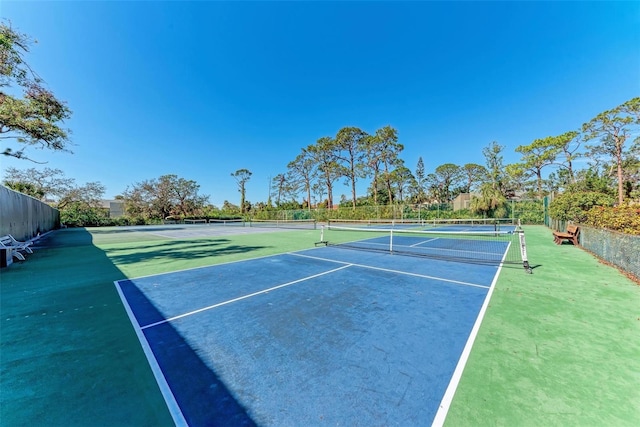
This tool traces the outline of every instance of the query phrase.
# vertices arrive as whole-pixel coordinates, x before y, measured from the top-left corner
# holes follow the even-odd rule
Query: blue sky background
[[[212,203],[220,207],[225,199],[237,204],[240,198],[231,173],[243,167],[254,173],[247,185],[247,199],[252,202],[266,201],[270,177],[286,171],[286,165],[305,147],[323,136],[333,136],[343,126],[356,126],[370,133],[387,124],[397,128],[406,165],[413,171],[421,155],[428,173],[443,163],[484,163],[482,149],[494,140],[505,146],[505,164],[520,160],[514,149],[535,139],[576,129],[599,113],[640,94],[640,2],[116,2],[44,2],[0,1],[0,17],[9,20],[14,28],[38,40],[26,60],[46,80],[48,87],[74,111],[66,125],[72,130],[73,154],[31,150],[30,157],[49,162],[43,166],[3,157],[2,166],[59,168],[79,184],[98,180],[107,187],[106,198],[112,198],[136,182],[170,174],[197,181]],[[335,201],[350,190],[340,184],[334,194]]]

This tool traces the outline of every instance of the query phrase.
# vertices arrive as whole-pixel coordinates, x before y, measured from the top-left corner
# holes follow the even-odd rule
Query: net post
[[[390,253],[393,253],[393,229],[391,229],[390,232],[390,248],[389,246]]]
[[[517,222],[516,232],[518,233],[520,250],[523,266],[527,274],[532,274],[532,269],[528,261],[525,236],[524,231],[521,227],[520,218]]]
[[[327,246],[328,246],[328,240],[327,242],[324,238],[324,235],[325,225],[321,225],[321,232],[320,241],[316,242],[315,242],[314,246],[322,245]]]

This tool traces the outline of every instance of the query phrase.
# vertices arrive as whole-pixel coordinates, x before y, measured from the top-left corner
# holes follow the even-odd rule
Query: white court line
[[[242,300],[288,286],[305,281],[328,274],[350,267],[352,264],[348,264],[341,267],[324,272],[286,283],[274,287],[249,294],[226,301],[176,316],[141,327],[141,330],[143,330],[166,323],[195,314]]]
[[[439,281],[487,289],[489,288],[489,286],[466,282],[449,279],[426,275],[384,268],[353,263],[349,263],[332,259],[308,255],[290,252],[291,255],[326,261],[343,264],[347,264],[347,266],[354,266],[369,269],[388,272],[404,275],[429,279]]]
[[[117,280],[115,284],[124,307],[128,315],[151,368],[154,376],[163,396],[164,400],[176,426],[189,426],[165,377],[141,328]]]
[[[503,264],[501,264],[497,270],[479,313],[453,374],[439,407],[431,427],[441,427],[444,423],[449,409],[461,378],[475,340],[486,312]],[[510,242],[507,248],[503,260],[508,252],[510,246]]]
[[[440,239],[438,238],[433,238],[431,239],[430,239],[418,242],[409,246],[410,247],[415,247],[422,244],[431,242],[432,241]]]

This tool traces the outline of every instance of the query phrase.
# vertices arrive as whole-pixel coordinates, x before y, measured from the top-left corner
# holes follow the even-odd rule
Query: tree
[[[615,162],[617,177],[617,183],[618,203],[622,204],[624,200],[623,173],[624,146],[628,139],[637,132],[638,125],[640,125],[640,97],[636,97],[624,103],[617,107],[599,114],[589,122],[584,124],[582,128],[584,134],[587,141],[599,139],[600,145],[592,145],[587,147],[590,157],[610,159]]]
[[[147,180],[134,184],[131,188],[127,188],[123,195],[126,211],[129,216],[151,219],[164,219],[175,216],[182,217],[201,215],[208,202],[209,196],[199,195],[199,185],[194,181],[181,178],[176,175],[170,174],[155,179]]]
[[[101,207],[101,202],[106,188],[99,182],[89,182],[82,186],[74,186],[66,190],[55,206],[62,211],[75,204],[79,204],[86,208],[97,208]]]
[[[397,191],[397,195],[399,203],[403,203],[405,193],[408,189],[416,186],[416,180],[411,171],[405,166],[403,161],[399,160],[398,164],[395,168],[391,173],[391,177]]]
[[[8,187],[44,201],[48,199],[55,200],[59,199],[75,185],[74,179],[65,177],[64,172],[59,169],[45,168],[41,170],[34,168],[30,168],[22,170],[12,167],[7,167],[5,173],[4,184]]]
[[[316,178],[317,168],[309,147],[307,147],[291,162],[287,165],[288,171],[288,175],[290,175],[290,181],[296,183],[301,183],[307,196],[307,203],[308,209],[311,209],[311,203],[312,181]]]
[[[355,211],[356,205],[356,183],[358,178],[365,176],[363,160],[366,152],[366,143],[368,136],[365,132],[356,127],[346,127],[339,130],[335,140],[336,158],[341,163],[343,174],[347,181],[351,185],[352,201],[352,206]]]
[[[222,208],[222,211],[230,213],[236,213],[240,211],[240,208],[236,205],[233,204],[227,200],[224,200]]]
[[[558,137],[549,136],[549,137],[534,140],[531,144],[518,146],[515,151],[522,154],[522,168],[534,175],[536,179],[536,185],[538,198],[543,198],[543,186],[542,169],[555,163],[558,154],[560,150],[560,145],[556,142]]]
[[[246,187],[246,183],[250,178],[252,174],[248,169],[240,169],[230,175],[236,180],[238,190],[241,194],[241,198],[240,205],[241,213],[244,213],[246,208],[245,203]]]
[[[274,192],[276,197],[276,207],[280,207],[281,199],[285,191],[286,178],[285,174],[280,173],[275,176],[272,180]]]
[[[575,172],[573,168],[573,161],[581,156],[578,150],[581,144],[581,138],[579,133],[575,131],[569,131],[554,138],[554,144],[564,155],[565,161],[559,164],[563,169],[567,171],[570,183],[575,183]]]
[[[106,188],[100,182],[89,182],[82,186],[74,186],[66,191],[64,195],[59,200],[56,207],[59,209],[61,222],[69,226],[96,226],[108,218],[108,211],[102,207],[101,202]]]
[[[480,186],[480,196],[473,197],[470,202],[470,208],[473,213],[478,213],[491,218],[502,218],[507,216],[507,200],[501,190],[496,187],[490,182],[486,182]]]
[[[12,140],[20,144],[55,150],[66,150],[69,140],[69,130],[62,128],[60,124],[71,116],[71,112],[64,102],[57,99],[53,93],[44,86],[44,82],[30,67],[23,59],[23,54],[28,53],[32,40],[26,35],[18,32],[5,23],[0,23],[0,139],[8,141]],[[26,156],[24,147],[15,150],[10,147],[5,147],[1,154],[17,158],[33,160]],[[22,93],[22,99],[7,92]]]
[[[370,144],[371,153],[375,155],[375,159],[381,166],[381,176],[388,194],[388,203],[392,204],[394,199],[393,192],[393,178],[391,174],[394,167],[398,164],[397,161],[401,152],[405,147],[398,142],[397,130],[390,126],[386,126],[377,130]],[[377,180],[374,180],[374,188],[377,188]]]
[[[429,182],[432,195],[437,199],[439,203],[446,202],[450,202],[454,196],[452,189],[461,182],[463,177],[461,168],[453,163],[448,163],[439,166],[436,168],[434,173],[428,175],[427,180]]]
[[[323,137],[318,139],[315,145],[309,147],[309,152],[317,166],[319,173],[319,178],[324,188],[323,193],[327,194],[327,204],[329,209],[333,208],[333,184],[342,174],[342,170],[337,158],[335,150],[336,141],[330,137]]]
[[[487,174],[487,170],[484,166],[472,163],[468,163],[463,166],[461,170],[461,174],[463,175],[465,184],[464,187],[466,192],[471,192],[475,190],[477,184],[482,182],[486,178]]]
[[[593,165],[588,168],[581,170],[576,173],[576,178],[575,183],[569,184],[568,189],[570,193],[587,192],[595,192],[610,195],[614,195],[616,193],[612,178],[595,165]]]
[[[505,168],[505,172],[504,176],[509,189],[515,193],[517,191],[522,192],[527,191],[527,185],[530,184],[529,180],[532,175],[531,171],[525,167],[524,163],[515,163],[513,164],[508,164]]]
[[[486,161],[486,165],[488,173],[489,184],[496,190],[502,193],[506,191],[504,182],[505,176],[502,153],[504,146],[500,145],[494,140],[489,146],[485,147],[482,151]]]
[[[426,179],[424,163],[422,157],[419,157],[416,167],[415,178],[415,197],[414,199],[416,203],[424,203],[426,200],[426,195],[425,191]]]
[[[382,158],[381,151],[383,148],[378,137],[376,136],[370,136],[364,141],[365,149],[365,167],[364,171],[365,176],[371,176],[372,180],[371,185],[374,205],[378,205],[378,190],[381,173]]]
[[[173,211],[174,215],[179,215],[184,217],[201,215],[204,208],[208,201],[209,197],[197,194],[200,187],[195,181],[177,177],[174,175],[166,175],[161,178],[161,182],[166,181],[171,188],[173,196]]]

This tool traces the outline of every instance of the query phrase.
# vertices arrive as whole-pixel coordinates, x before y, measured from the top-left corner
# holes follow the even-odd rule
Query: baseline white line
[[[122,290],[118,281],[114,281],[115,285],[124,307],[129,317],[149,364],[170,413],[176,426],[189,426],[174,395],[171,390],[165,377],[141,328]]]
[[[274,287],[249,294],[226,301],[186,313],[166,319],[141,327],[142,330],[160,325],[166,323],[198,313],[209,310],[235,302],[242,300],[288,286],[305,281],[328,274],[350,267],[351,263],[338,268],[286,283]]]
[[[490,288],[489,286],[443,278],[432,276],[396,270],[360,264],[354,263],[349,263],[341,261],[320,257],[296,253],[288,253],[291,255],[326,261],[343,264],[348,264],[348,266],[354,266],[369,269],[388,272],[399,274],[435,280],[445,282],[486,289]]]
[[[431,427],[440,427],[444,424],[447,414],[460,381],[471,351],[492,296],[497,281],[503,265],[502,263],[496,272],[474,325],[457,364],[448,386],[443,397]],[[504,262],[511,243],[509,243],[502,260]]]

